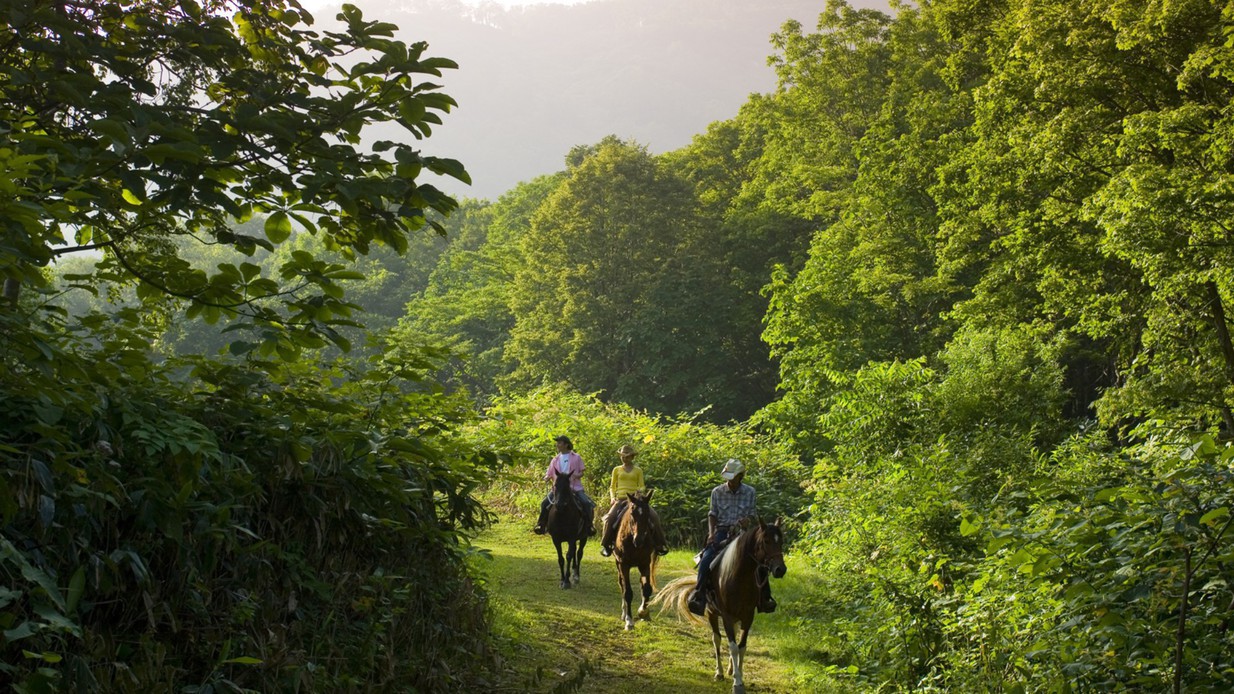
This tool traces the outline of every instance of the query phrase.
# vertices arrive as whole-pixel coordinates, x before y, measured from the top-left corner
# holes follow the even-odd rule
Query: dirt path
[[[514,681],[506,691],[555,692],[572,691],[605,694],[721,694],[731,690],[731,679],[716,683],[709,626],[679,621],[675,616],[653,610],[651,621],[639,621],[633,631],[625,632],[621,618],[621,602],[613,559],[600,558],[598,543],[590,541],[583,556],[580,586],[565,591],[558,587],[559,575],[555,550],[549,538],[534,535],[517,521],[504,521],[482,535],[475,545],[491,557],[474,561],[479,573],[486,580],[493,600],[494,629],[507,653],[507,669]],[[792,627],[784,609],[774,614],[757,616],[750,634],[745,672],[746,690],[752,694],[783,694],[816,691],[814,687],[793,683],[788,667],[776,655],[781,644],[776,634]],[[690,553],[676,550],[661,560],[656,585],[692,572]]]

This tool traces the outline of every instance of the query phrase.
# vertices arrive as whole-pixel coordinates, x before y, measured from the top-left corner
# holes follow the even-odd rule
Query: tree
[[[679,311],[684,324],[693,323],[692,316],[705,315],[707,333],[696,340],[706,354],[688,372],[695,398],[711,406],[709,413],[716,421],[743,420],[773,399],[778,375],[768,347],[760,337],[769,302],[763,292],[777,266],[796,273],[804,262],[815,225],[812,221],[780,211],[742,194],[762,154],[767,128],[745,108],[732,120],[712,124],[705,133],[696,136],[690,145],[659,157],[667,168],[693,184],[700,232],[683,240],[678,252],[689,264],[677,272],[680,287],[670,291],[673,274],[662,273],[664,311]],[[684,278],[694,276],[693,286]]]
[[[428,223],[427,211],[449,212],[454,200],[414,178],[424,169],[468,180],[458,162],[421,155],[411,144],[380,141],[361,151],[363,129],[373,123],[396,122],[411,138],[425,137],[455,102],[422,76],[437,77],[454,62],[423,56],[428,44],[391,41],[394,25],[365,20],[357,8],[344,5],[338,31],[310,31],[313,18],[293,0],[116,4],[100,0],[60,3],[40,0],[30,3],[5,2],[6,25],[0,32],[0,214],[5,224],[0,267],[11,300],[21,283],[42,287],[40,267],[65,254],[87,250],[102,251],[95,278],[136,282],[140,298],[164,294],[188,300],[188,316],[240,316],[244,326],[258,329],[257,343],[263,355],[341,340],[331,325],[346,323],[353,307],[342,299],[340,283],[358,276],[342,266],[299,252],[281,266],[278,279],[262,277],[253,263],[225,263],[209,271],[191,268],[178,254],[175,239],[230,246],[248,255],[288,239],[295,224],[322,237],[325,246],[348,255],[367,252],[374,242],[404,251],[408,233]],[[264,214],[264,238],[235,232],[233,226]]]
[[[1234,382],[1234,354],[1226,313],[1234,288],[1228,234],[1229,127],[1224,113],[1234,91],[1231,55],[1225,44],[1232,18],[1225,4],[1200,0],[1160,3],[1089,0],[1084,2],[1012,3],[987,39],[992,75],[976,101],[975,139],[945,174],[945,265],[953,271],[981,274],[974,298],[957,313],[963,321],[1049,322],[1098,344],[1108,356],[1107,390],[1097,409],[1103,422],[1112,427],[1158,422],[1173,430],[1217,426],[1234,432],[1229,391]]]
[[[818,452],[827,446],[817,418],[848,373],[869,363],[930,357],[945,344],[950,328],[944,319],[947,310],[968,291],[966,286],[938,277],[936,171],[962,145],[971,115],[970,96],[947,78],[953,47],[940,35],[930,14],[902,7],[895,21],[880,13],[852,10],[842,3],[832,3],[821,17],[819,34],[802,35],[799,26],[788,24],[777,41],[784,55],[777,61],[782,85],[771,103],[783,122],[768,125],[770,141],[799,140],[812,131],[827,150],[801,153],[804,147],[768,146],[759,170],[794,170],[829,183],[801,187],[810,195],[767,187],[775,202],[762,203],[815,221],[817,225],[804,266],[796,273],[784,267],[773,274],[768,292],[770,300],[763,336],[780,364],[782,398],[759,416],[787,435],[801,438],[804,451]]]
[[[452,102],[423,77],[453,64],[387,38],[395,29],[344,6],[339,29],[318,34],[295,1],[132,2],[2,2],[0,37],[0,268],[8,299],[0,309],[0,565],[1,679],[17,691],[334,690],[352,688],[475,689],[472,675],[486,645],[483,606],[467,572],[460,535],[479,527],[487,516],[472,492],[492,461],[446,432],[471,418],[470,404],[425,380],[424,355],[390,350],[364,367],[299,358],[302,349],[345,340],[336,330],[352,309],[341,283],[360,276],[343,263],[379,243],[404,252],[408,235],[455,202],[415,180],[422,167],[467,178],[456,162],[420,156],[410,145],[387,142],[359,151],[366,124],[394,120],[413,136],[425,136]],[[170,357],[153,350],[178,302],[209,320],[231,317],[258,330],[256,349],[232,343],[246,358]],[[65,280],[124,298],[109,315],[88,311],[75,315],[44,300],[52,260],[87,250],[99,255]],[[275,273],[264,273],[257,252],[286,248],[295,224],[341,262],[295,247]]]
[[[455,355],[442,379],[448,384],[462,385],[479,401],[487,401],[498,392],[498,382],[509,374],[512,367],[503,357],[514,321],[511,305],[514,278],[522,261],[518,246],[530,225],[530,219],[541,204],[563,180],[563,174],[554,174],[520,184],[492,204],[466,201],[449,222],[457,232],[432,273],[427,288],[408,302],[405,315],[396,331],[398,339],[413,341],[440,341]]]
[[[695,360],[699,343],[684,336],[705,317],[695,315],[688,326],[668,319],[665,301],[681,300],[682,294],[653,295],[660,278],[670,276],[688,260],[676,257],[676,247],[693,233],[693,198],[689,184],[663,170],[641,145],[608,142],[568,171],[567,179],[541,205],[520,245],[524,261],[515,275],[512,304],[515,321],[505,355],[517,364],[511,378],[517,384],[564,381],[584,392],[604,391],[605,398],[661,412],[678,411],[684,402],[678,377]]]

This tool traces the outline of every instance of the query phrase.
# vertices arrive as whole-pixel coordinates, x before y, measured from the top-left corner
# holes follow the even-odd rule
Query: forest
[[[294,0],[0,0],[0,277],[0,681],[16,692],[487,691],[502,684],[487,587],[470,574],[471,539],[500,517],[534,514],[554,436],[565,433],[600,468],[624,442],[637,446],[672,546],[694,551],[706,536],[707,492],[728,457],[744,460],[763,515],[783,517],[793,554],[825,577],[790,608],[819,668],[859,692],[1229,691],[1234,688],[1234,469],[1234,348],[1226,306],[1234,294],[1234,6],[1215,0],[923,0],[881,12],[828,0],[813,28],[786,20],[767,47],[779,83],[677,150],[659,155],[617,134],[564,151],[561,171],[518,184],[495,200],[455,199],[422,180],[431,172],[467,182],[466,162],[423,155],[416,145],[449,117],[452,59],[392,38],[397,27],[347,5],[327,30]],[[367,127],[401,136],[372,142]]]

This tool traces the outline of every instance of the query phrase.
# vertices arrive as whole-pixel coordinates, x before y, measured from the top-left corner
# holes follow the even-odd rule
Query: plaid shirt
[[[756,512],[756,494],[754,488],[746,484],[742,483],[735,492],[730,490],[726,482],[713,488],[711,494],[709,515],[717,517],[717,528],[727,528],[734,525],[745,518],[754,516]]]

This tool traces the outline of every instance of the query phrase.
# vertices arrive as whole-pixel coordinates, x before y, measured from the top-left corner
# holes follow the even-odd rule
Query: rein
[[[756,555],[754,550],[747,551],[746,556],[756,564],[755,577],[756,586],[761,589],[769,583],[771,573],[770,562],[766,560],[760,560]],[[759,541],[751,544],[757,545],[761,544]]]

